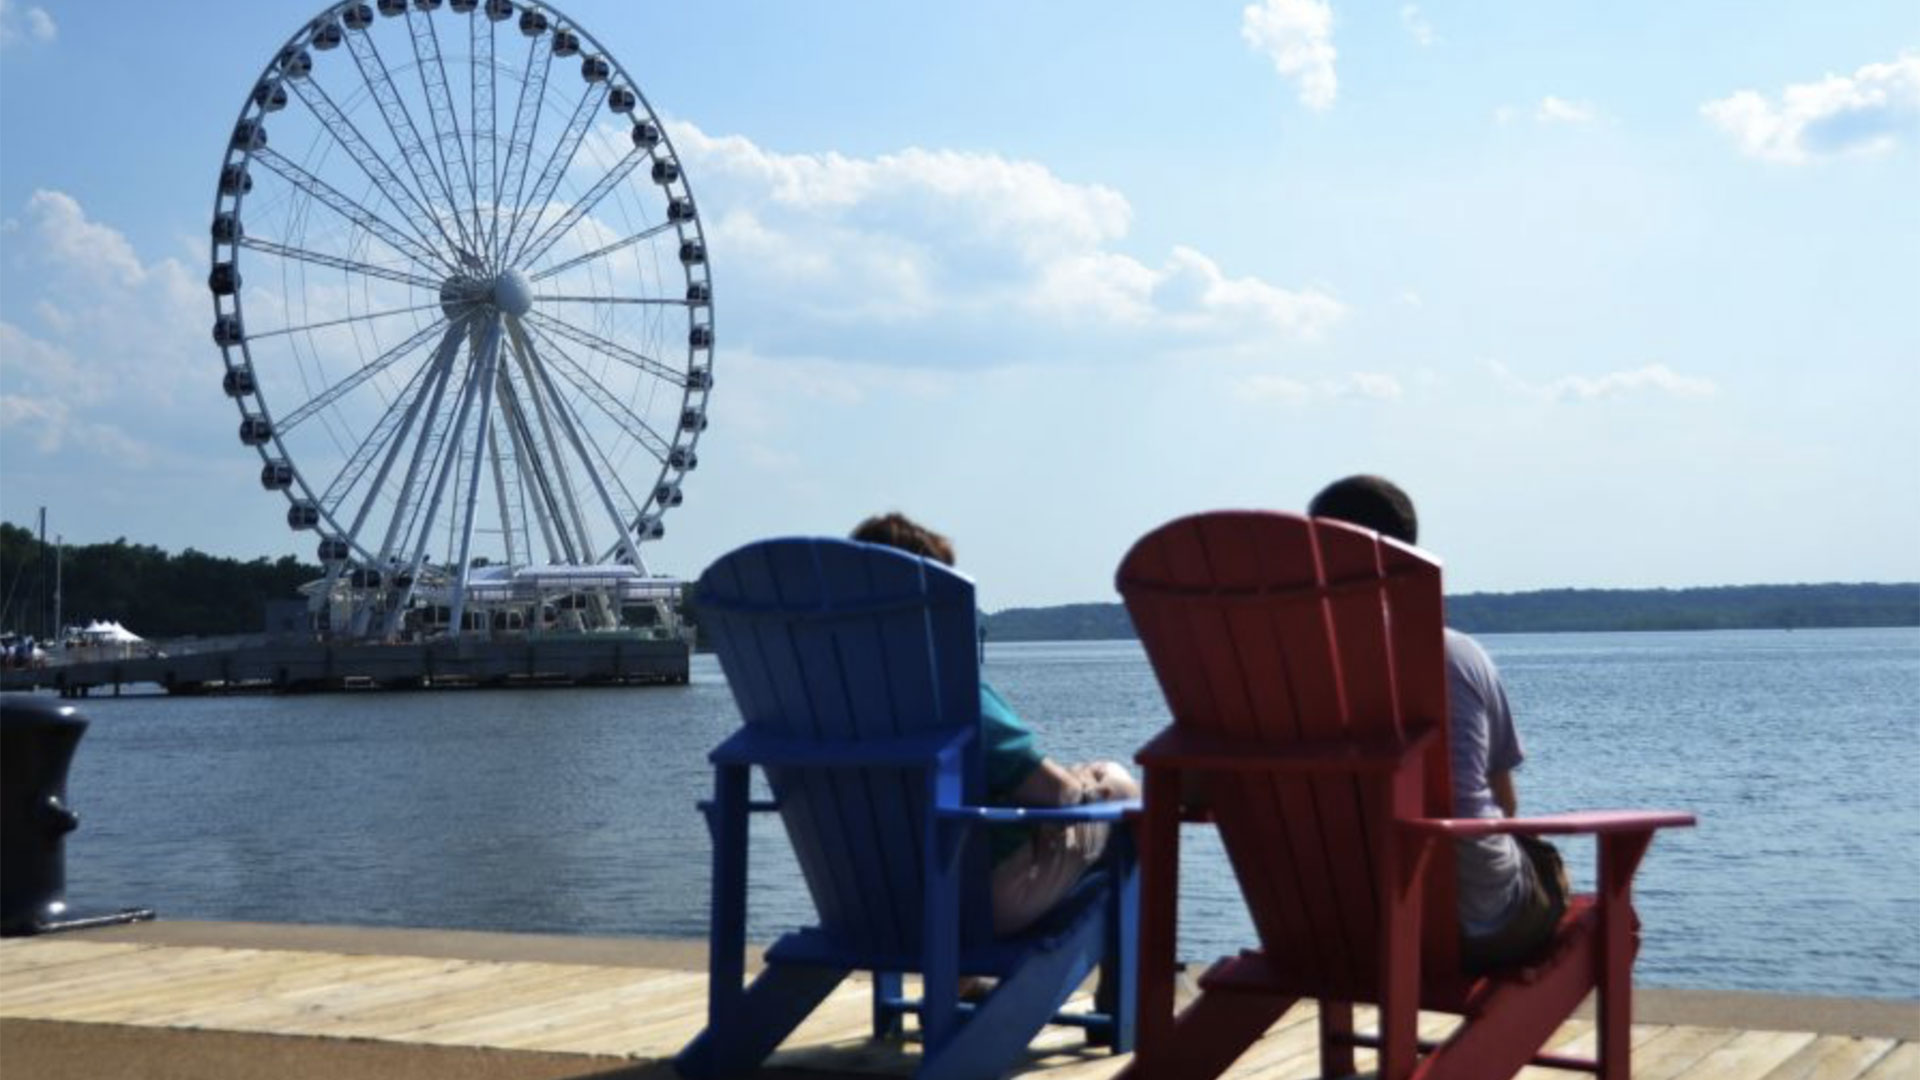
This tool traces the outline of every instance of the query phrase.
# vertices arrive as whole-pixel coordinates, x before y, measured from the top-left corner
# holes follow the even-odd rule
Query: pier
[[[670,1059],[705,1022],[705,942],[224,923],[162,922],[0,942],[0,1059],[7,1074],[58,1080],[114,1076],[224,1078],[356,1076],[365,1080],[476,1077],[504,1080],[586,1077],[674,1080]],[[1645,989],[1636,993],[1634,1076],[1639,1080],[1907,1080],[1920,1075],[1920,1003]],[[871,1042],[868,984],[854,977],[770,1061],[762,1075],[796,1077],[905,1076],[918,1060],[915,1042]],[[1317,1075],[1313,1010],[1305,1005],[1287,1014],[1228,1075],[1239,1080],[1304,1080]],[[1126,1060],[1084,1050],[1079,1032],[1055,1029],[1042,1037],[1019,1075],[1037,1080],[1105,1080]],[[1572,1053],[1591,1049],[1592,1021],[1587,1015],[1563,1026],[1552,1046]],[[1422,1034],[1443,1035],[1452,1019],[1434,1016]],[[1575,1075],[1529,1068],[1524,1080]]]
[[[184,652],[165,650],[152,655],[129,654],[5,671],[0,677],[0,691],[54,690],[64,697],[82,697],[140,684],[154,684],[175,695],[238,692],[307,692],[370,689],[648,684],[686,683],[689,670],[689,645],[677,636],[654,636],[645,632],[605,632],[492,639],[465,637],[399,644],[281,642]]]

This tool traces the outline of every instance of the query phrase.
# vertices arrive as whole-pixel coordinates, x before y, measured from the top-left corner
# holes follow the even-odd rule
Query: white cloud
[[[1192,349],[1271,350],[1280,342],[1315,339],[1342,318],[1346,308],[1324,289],[1290,289],[1253,277],[1233,277],[1199,250],[1178,245],[1154,263],[1123,250],[1134,211],[1123,195],[1104,185],[1070,182],[1038,163],[989,154],[915,148],[870,158],[775,152],[740,136],[711,136],[691,124],[675,123],[670,134],[699,184],[705,206],[727,208],[707,222],[716,264],[725,260],[729,310],[749,312],[733,337],[766,356],[810,355],[924,366],[1036,360],[1064,351],[1114,350],[1113,336],[1124,335],[1126,354],[1141,357]]]
[[[37,190],[28,200],[22,226],[9,239],[9,254],[23,263],[23,280],[39,287],[39,294],[9,298],[34,316],[26,324],[0,319],[0,373],[7,389],[6,427],[34,452],[47,454],[81,444],[96,453],[109,448],[130,467],[164,457],[165,427],[177,402],[210,403],[219,417],[218,360],[207,334],[210,318],[204,284],[175,258],[144,264],[123,234],[88,217],[78,202],[61,191]],[[204,422],[209,414],[197,409],[193,422]]]
[[[1343,316],[1346,308],[1326,293],[1316,290],[1290,291],[1254,278],[1228,279],[1212,259],[1191,248],[1177,246],[1157,286],[1165,296],[1186,292],[1193,302],[1175,307],[1171,312],[1185,328],[1199,330],[1222,319],[1236,325],[1251,323],[1271,327],[1304,338],[1315,338]]]
[[[782,154],[762,149],[743,136],[710,136],[688,123],[676,126],[674,140],[679,151],[733,176],[752,178],[768,200],[798,212],[828,215],[878,207],[884,214],[917,211],[932,216],[961,216],[968,231],[978,230],[1028,251],[1062,246],[1083,247],[1123,236],[1129,227],[1130,208],[1122,195],[1104,186],[1066,183],[1037,162],[1014,161],[992,154],[912,148],[866,160],[835,154]]]
[[[1735,139],[1745,155],[1786,164],[1801,164],[1816,158],[1884,152],[1920,131],[1920,54],[1909,53],[1891,62],[1864,65],[1850,76],[1829,75],[1818,81],[1787,86],[1774,100],[1755,90],[1743,90],[1703,105],[1700,111],[1716,126]]]
[[[1536,124],[1577,126],[1597,123],[1603,119],[1603,114],[1589,102],[1571,100],[1548,94],[1529,111],[1509,105],[1498,106],[1493,113],[1496,124],[1507,126],[1529,114]]]
[[[1334,104],[1338,87],[1335,63],[1337,52],[1332,42],[1333,13],[1327,0],[1264,0],[1244,8],[1240,35],[1249,46],[1267,56],[1281,76],[1297,82],[1300,102],[1313,110],[1325,110]]]
[[[111,228],[88,220],[76,200],[62,192],[40,189],[34,191],[27,204],[27,210],[38,246],[46,260],[58,268],[78,273],[83,276],[121,285],[137,285],[144,279],[146,272],[126,238]]]
[[[1243,377],[1233,385],[1233,394],[1240,400],[1252,403],[1277,403],[1287,405],[1304,405],[1312,402],[1355,398],[1382,401],[1399,400],[1404,394],[1404,387],[1397,377],[1384,373],[1354,372],[1342,377],[1304,380],[1278,374],[1260,374]]]
[[[51,15],[43,8],[36,6],[19,7],[10,0],[0,0],[0,47],[9,47],[24,43],[44,44],[52,42],[57,37],[58,27]]]
[[[1487,367],[1499,380],[1523,394],[1549,401],[1588,401],[1642,394],[1657,393],[1680,398],[1703,398],[1718,395],[1719,387],[1710,379],[1677,373],[1664,364],[1654,363],[1635,369],[1608,373],[1597,376],[1568,375],[1543,383],[1530,383],[1520,378],[1498,361],[1489,361]]]
[[[1578,125],[1591,123],[1598,119],[1598,113],[1592,105],[1586,102],[1572,101],[1549,95],[1540,102],[1535,111],[1535,119],[1542,123],[1554,123]]]
[[[68,410],[64,403],[56,399],[0,394],[0,422],[8,432],[28,437],[41,454],[55,453],[67,437]]]
[[[1416,4],[1409,3],[1402,6],[1400,14],[1403,27],[1410,36],[1422,47],[1430,47],[1437,39],[1434,29]]]

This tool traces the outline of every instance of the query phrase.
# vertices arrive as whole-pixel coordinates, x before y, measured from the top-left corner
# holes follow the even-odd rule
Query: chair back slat
[[[836,539],[795,538],[761,542],[735,551],[710,566],[699,582],[698,606],[747,727],[818,743],[827,755],[835,745],[977,726],[979,704],[976,617],[972,582],[945,567],[892,549]],[[919,951],[923,899],[922,860],[929,791],[925,772],[906,768],[781,766],[766,772],[825,934],[845,949],[877,955],[909,955]]]
[[[1271,745],[1403,738],[1422,724],[1445,724],[1445,692],[1438,566],[1418,552],[1340,523],[1272,513],[1228,512],[1180,519],[1142,538],[1121,565],[1118,583],[1179,728]],[[1380,894],[1372,848],[1381,823],[1357,776],[1332,774],[1311,777],[1246,773],[1208,778],[1214,816],[1267,955],[1335,994],[1363,998],[1377,979]],[[1429,754],[1430,804],[1445,812],[1445,753]]]

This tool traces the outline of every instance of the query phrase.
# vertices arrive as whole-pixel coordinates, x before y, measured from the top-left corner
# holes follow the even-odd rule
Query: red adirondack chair
[[[1693,815],[1674,812],[1598,812],[1511,819],[1452,819],[1440,567],[1427,553],[1344,523],[1280,513],[1220,512],[1176,520],[1141,538],[1122,563],[1116,578],[1175,721],[1136,755],[1145,772],[1138,1052],[1123,1077],[1217,1077],[1300,998],[1318,999],[1321,1067],[1327,1077],[1353,1073],[1355,1046],[1376,1046],[1384,1080],[1496,1080],[1533,1063],[1628,1080],[1631,976],[1638,926],[1629,898],[1632,877],[1657,828],[1693,824]],[[1575,896],[1546,957],[1527,968],[1474,977],[1460,967],[1452,839],[1493,833],[1598,835],[1598,894]],[[1184,818],[1218,827],[1262,946],[1216,963],[1200,980],[1201,995],[1176,1017],[1173,1008],[1179,826]],[[1599,991],[1597,1061],[1541,1053],[1546,1040],[1592,990]],[[1418,1039],[1416,1014],[1423,1009],[1459,1014],[1464,1022],[1438,1046]],[[1353,1004],[1379,1005],[1379,1032],[1354,1031]]]

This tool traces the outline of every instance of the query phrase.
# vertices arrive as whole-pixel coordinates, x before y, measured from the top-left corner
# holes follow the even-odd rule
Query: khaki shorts
[[[995,934],[1005,936],[1028,928],[1063,898],[1104,853],[1111,827],[1106,823],[1082,823],[1070,825],[1033,826],[1029,840],[995,866],[992,879],[992,896]],[[1066,766],[1080,788],[1063,806],[1138,796],[1139,787],[1123,765],[1108,761]]]
[[[1499,929],[1485,936],[1462,935],[1462,969],[1475,974],[1536,961],[1553,939],[1559,923],[1566,910],[1570,889],[1562,858],[1554,845],[1536,837],[1516,834],[1515,838],[1526,858],[1521,869],[1527,880],[1527,895],[1519,910]]]

